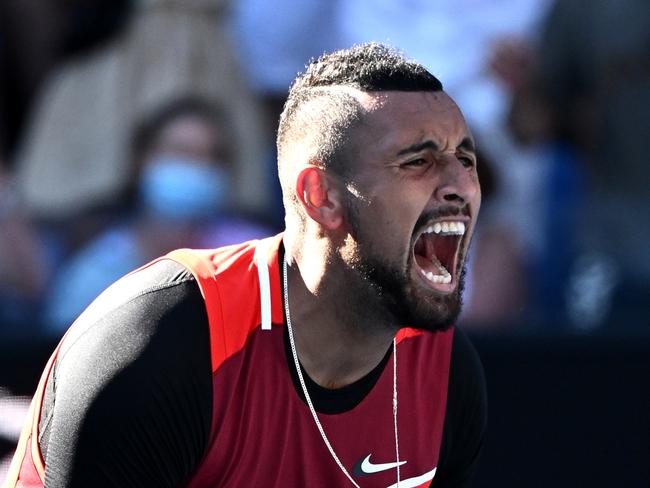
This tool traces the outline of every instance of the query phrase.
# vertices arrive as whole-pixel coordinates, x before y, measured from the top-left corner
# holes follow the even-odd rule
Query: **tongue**
[[[424,271],[431,272],[435,275],[446,275],[450,273],[433,255],[431,258],[427,258],[424,256],[419,254],[415,254],[415,260],[419,267],[423,269]]]
[[[435,275],[446,275],[450,273],[442,264],[435,254],[436,248],[433,237],[428,234],[422,234],[416,243],[414,248],[415,260],[419,267],[427,272],[431,272]]]

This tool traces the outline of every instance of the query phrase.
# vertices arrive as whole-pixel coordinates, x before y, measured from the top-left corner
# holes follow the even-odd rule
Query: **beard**
[[[466,268],[464,264],[460,268],[460,263],[464,263],[464,251],[459,252],[457,286],[450,294],[440,294],[413,283],[414,256],[411,252],[404,268],[383,258],[383,253],[375,249],[370,238],[365,238],[361,231],[355,205],[347,207],[351,210],[348,214],[353,236],[357,244],[355,251],[346,262],[357,278],[357,291],[352,299],[359,300],[359,303],[376,304],[402,327],[410,327],[433,332],[447,329],[454,324],[461,310]]]
[[[458,285],[452,293],[443,295],[427,290],[422,290],[411,283],[412,255],[409,259],[405,270],[400,269],[376,256],[360,250],[359,254],[350,265],[353,270],[360,280],[365,290],[357,296],[371,296],[402,327],[410,327],[434,332],[447,329],[454,324],[461,310],[464,285],[466,270],[464,266],[458,277]]]

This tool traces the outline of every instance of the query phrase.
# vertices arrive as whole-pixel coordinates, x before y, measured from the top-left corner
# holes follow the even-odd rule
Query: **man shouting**
[[[280,121],[277,140],[279,172],[286,212],[286,231],[275,237],[207,251],[178,250],[126,276],[107,289],[72,325],[46,368],[14,461],[9,486],[86,487],[468,487],[483,443],[486,422],[485,387],[479,359],[463,334],[452,325],[460,312],[464,262],[481,201],[474,140],[457,106],[425,68],[383,45],[367,44],[325,55],[310,64],[292,85]]]

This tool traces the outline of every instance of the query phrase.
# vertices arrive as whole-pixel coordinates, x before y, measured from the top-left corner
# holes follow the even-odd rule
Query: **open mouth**
[[[416,241],[414,247],[414,260],[422,276],[435,288],[450,291],[455,285],[456,268],[460,246],[467,226],[464,221],[456,220],[454,221],[439,221],[429,224],[422,232]]]

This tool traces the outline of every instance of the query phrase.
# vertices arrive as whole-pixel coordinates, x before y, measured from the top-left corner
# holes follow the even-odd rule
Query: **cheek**
[[[391,227],[399,224],[407,210],[409,205],[403,195],[394,191],[394,188],[386,187],[387,188],[377,190],[370,197],[370,209],[376,218],[382,225]]]
[[[367,214],[371,217],[365,223],[370,226],[376,249],[384,249],[394,255],[402,254],[406,248],[410,250],[412,236],[415,225],[425,205],[410,195],[403,194],[399,196],[385,194],[373,198]]]
[[[394,242],[396,246],[410,246],[413,230],[418,219],[429,202],[432,193],[431,182],[424,178],[416,181],[393,175],[381,181],[376,177],[371,181],[359,181],[357,188],[359,193],[356,197],[357,208],[362,215],[364,230],[366,234],[370,232],[378,240],[377,246]]]

